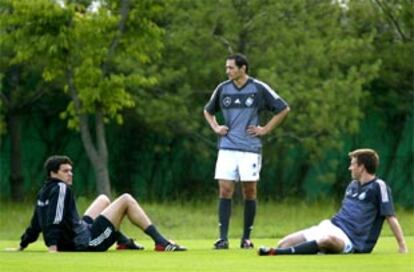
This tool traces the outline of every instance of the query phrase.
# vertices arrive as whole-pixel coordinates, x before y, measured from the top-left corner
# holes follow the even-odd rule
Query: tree
[[[96,12],[76,12],[76,7],[69,4],[66,9],[72,9],[73,15],[68,26],[65,40],[67,53],[60,56],[59,62],[65,70],[59,70],[66,77],[66,89],[72,100],[63,116],[69,120],[69,128],[79,128],[84,146],[96,174],[97,189],[99,193],[110,194],[110,185],[108,169],[108,155],[105,131],[105,123],[113,119],[119,124],[123,123],[122,114],[122,109],[135,106],[131,93],[143,87],[152,85],[156,82],[155,78],[148,75],[143,66],[151,63],[152,60],[158,56],[158,51],[161,47],[160,38],[162,31],[151,21],[151,17],[157,16],[160,11],[160,6],[154,4],[150,1],[142,1],[132,2],[124,0],[122,1],[108,1],[102,4]],[[93,121],[89,118],[93,116]]]
[[[194,119],[194,114],[200,114],[194,127],[201,132],[201,137],[209,139],[212,135],[201,116],[201,108],[207,100],[216,84],[225,78],[223,65],[226,55],[233,52],[241,52],[247,54],[251,64],[251,75],[260,78],[278,90],[291,106],[292,110],[282,127],[266,138],[266,149],[271,153],[269,162],[273,165],[278,165],[277,170],[280,180],[284,176],[289,180],[289,175],[283,175],[284,169],[293,168],[293,162],[288,161],[288,153],[298,149],[301,165],[297,179],[297,187],[301,188],[300,181],[304,180],[313,161],[318,161],[330,148],[340,148],[342,135],[356,133],[363,115],[363,101],[368,95],[366,87],[378,73],[380,62],[371,57],[374,52],[372,31],[359,36],[350,23],[346,7],[331,1],[275,1],[233,0],[231,1],[181,1],[173,8],[175,16],[167,16],[172,19],[167,25],[169,70],[177,71],[175,79],[185,78],[186,84],[169,83],[187,95],[190,116],[183,120]],[[193,105],[200,105],[195,111]],[[198,142],[205,147],[205,142]],[[183,27],[190,24],[191,28]]]
[[[2,33],[0,40],[0,70],[1,78],[0,101],[2,106],[0,112],[1,117],[5,116],[5,122],[0,117],[0,136],[7,130],[10,135],[11,148],[10,151],[10,159],[11,169],[9,179],[12,199],[17,201],[22,199],[24,195],[23,188],[24,180],[22,168],[22,121],[23,117],[30,107],[35,103],[45,94],[48,89],[42,81],[41,74],[45,66],[44,60],[36,54],[33,54],[33,50],[28,45],[34,42],[36,50],[45,50],[45,40],[49,37],[43,37],[31,38],[27,34],[34,29],[23,22],[30,17],[25,9],[16,12],[13,1],[2,1],[0,4],[0,10],[2,18],[0,25],[0,33]]]
[[[162,11],[162,6],[150,1],[104,1],[96,11],[85,6],[91,1],[76,1],[54,2],[43,0],[29,1],[9,1],[13,14],[8,21],[11,26],[19,26],[20,33],[15,33],[15,37],[23,37],[31,42],[35,41],[34,46],[30,47],[17,40],[16,48],[25,48],[14,58],[17,63],[39,56],[47,63],[42,74],[44,81],[64,83],[64,91],[72,98],[65,112],[60,115],[68,120],[68,126],[73,129],[79,129],[84,147],[94,169],[98,192],[110,195],[111,191],[108,169],[108,155],[105,131],[105,124],[112,120],[120,124],[122,123],[122,109],[135,106],[131,93],[156,83],[155,78],[149,75],[144,67],[159,55],[159,50],[162,46],[160,39],[162,32],[151,19]]]

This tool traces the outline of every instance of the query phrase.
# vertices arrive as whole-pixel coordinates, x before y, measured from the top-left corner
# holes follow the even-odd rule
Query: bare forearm
[[[219,125],[217,122],[217,121],[214,115],[211,115],[209,112],[205,111],[204,112],[204,116],[206,120],[209,124],[211,128],[212,128],[214,132],[215,130]]]
[[[213,115],[206,111],[204,111],[204,116],[207,121],[212,129],[215,133],[222,136],[226,135],[228,131],[228,127],[223,125],[219,125],[214,115]]]
[[[407,248],[405,240],[402,229],[399,223],[397,218],[394,216],[389,216],[391,217],[387,217],[387,221],[398,243],[399,247],[399,251],[400,253],[404,253],[408,252],[408,248]]]
[[[266,125],[262,127],[260,126],[250,126],[247,128],[247,132],[252,136],[259,137],[267,134],[274,128],[281,123],[289,111],[290,110],[289,106],[282,111],[272,117]]]
[[[269,132],[278,125],[279,125],[286,116],[290,110],[290,108],[288,107],[281,112],[274,116],[273,117],[264,127],[267,133],[268,132]]]

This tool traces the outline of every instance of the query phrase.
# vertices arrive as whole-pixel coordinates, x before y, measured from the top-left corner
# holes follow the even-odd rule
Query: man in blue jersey
[[[241,248],[253,248],[253,244],[250,240],[250,235],[253,225],[256,212],[256,205],[257,185],[261,168],[261,156],[262,148],[261,137],[267,134],[282,121],[289,111],[287,103],[266,84],[248,75],[249,66],[246,57],[240,54],[227,56],[225,68],[229,80],[220,83],[216,88],[204,109],[204,116],[215,133],[219,135],[218,149],[219,149],[216,165],[215,176],[219,185],[219,203],[218,212],[220,237],[214,244],[215,249],[229,249],[228,232],[231,210],[231,200],[234,192],[235,182],[241,181],[244,200],[244,229],[240,244]],[[259,113],[264,110],[272,112],[273,116],[264,126],[260,126]],[[215,116],[220,110],[223,115],[225,124],[219,124]]]
[[[268,248],[264,247],[260,248],[258,253],[263,256],[274,255],[299,254],[334,253],[370,253],[373,249],[379,237],[384,220],[387,221],[398,243],[399,253],[405,253],[408,251],[402,230],[395,214],[392,197],[390,189],[384,181],[376,177],[375,173],[379,163],[379,156],[373,149],[358,149],[349,153],[350,163],[349,169],[351,173],[353,180],[348,186],[340,210],[329,220],[323,220],[319,225],[300,231],[288,235],[279,242],[277,248]]]
[[[131,248],[132,241],[124,237],[120,244],[120,225],[126,216],[131,223],[141,229],[154,240],[156,251],[183,251],[187,249],[168,240],[162,235],[158,231],[136,200],[130,194],[124,194],[111,203],[107,197],[103,195],[99,196],[87,210],[84,216],[80,218],[75,201],[75,197],[71,188],[73,178],[72,163],[69,157],[56,155],[48,158],[45,164],[47,179],[38,194],[36,203],[30,225],[21,237],[21,241],[18,250],[22,251],[31,243],[35,242],[41,232],[49,252],[66,251],[105,251],[118,240],[118,249]],[[144,249],[137,245],[134,249]]]

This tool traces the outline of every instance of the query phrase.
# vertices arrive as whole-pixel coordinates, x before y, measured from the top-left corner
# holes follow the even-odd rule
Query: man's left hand
[[[400,246],[399,249],[399,253],[408,253],[408,249],[406,245],[402,245],[404,246]]]
[[[248,131],[249,135],[256,137],[262,136],[266,134],[267,134],[268,131],[263,127],[259,126],[250,126],[247,129],[247,133]]]

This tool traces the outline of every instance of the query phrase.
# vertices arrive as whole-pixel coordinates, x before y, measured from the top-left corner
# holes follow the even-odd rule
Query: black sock
[[[169,241],[162,236],[158,231],[154,225],[151,225],[145,229],[144,232],[152,238],[156,244],[161,244],[159,245],[165,246],[170,243],[169,242]]]
[[[120,244],[126,244],[129,240],[129,238],[120,231],[117,231],[117,243]]]
[[[276,254],[276,255],[299,254],[315,254],[319,252],[319,249],[317,244],[315,240],[312,241],[304,242],[296,246],[282,249],[278,248],[275,250]]]
[[[219,201],[218,213],[219,217],[219,223],[220,239],[227,240],[229,224],[231,212],[231,199],[220,198]]]
[[[252,230],[256,212],[256,200],[245,200],[244,203],[244,224],[243,239],[248,239],[250,238],[250,234]]]

